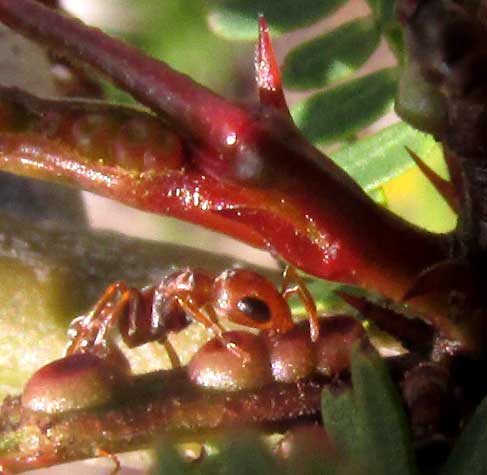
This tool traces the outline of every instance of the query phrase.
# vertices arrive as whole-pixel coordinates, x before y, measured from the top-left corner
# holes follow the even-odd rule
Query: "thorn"
[[[343,300],[349,305],[355,309],[362,314],[365,314],[366,310],[368,307],[368,302],[365,298],[352,295],[340,290],[334,292]]]
[[[445,200],[453,211],[458,214],[460,209],[460,205],[454,188],[450,182],[442,178],[421,159],[416,153],[406,146],[405,148],[412,159],[425,176]]]
[[[381,330],[389,334],[398,340],[406,348],[412,351],[422,353],[427,352],[431,350],[434,334],[433,327],[425,321],[415,318],[407,317],[394,309],[370,301],[363,297],[352,296],[343,291],[338,291],[335,293],[348,304],[360,312],[365,319],[371,321]]]
[[[260,102],[263,105],[271,106],[290,115],[283,91],[280,71],[272,45],[267,23],[263,15],[259,14],[259,37],[256,49],[255,59],[255,63],[256,80],[259,92]]]

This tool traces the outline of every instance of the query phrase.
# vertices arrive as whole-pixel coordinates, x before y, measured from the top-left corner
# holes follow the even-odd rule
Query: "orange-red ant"
[[[74,320],[68,333],[71,338],[66,355],[82,352],[90,352],[106,358],[115,351],[108,333],[111,328],[118,327],[123,341],[131,348],[153,341],[158,341],[165,345],[173,366],[179,366],[179,359],[167,339],[168,333],[181,331],[193,321],[197,321],[209,329],[229,350],[245,359],[245,352],[225,335],[218,319],[226,318],[230,321],[247,327],[279,334],[288,332],[294,325],[286,299],[297,293],[303,301],[310,320],[310,334],[313,341],[318,340],[319,326],[316,308],[312,297],[296,271],[288,266],[283,275],[283,289],[280,293],[271,282],[256,272],[242,269],[225,270],[215,278],[202,271],[186,269],[172,273],[155,286],[150,286],[140,290],[128,286],[123,282],[115,282],[109,286],[89,313]]]
[[[131,374],[127,359],[113,342],[111,330],[118,329],[122,338],[130,348],[157,340],[165,345],[173,366],[180,366],[179,358],[167,339],[169,333],[181,331],[193,321],[200,322],[216,335],[195,353],[185,369],[188,379],[199,386],[222,391],[256,390],[272,382],[293,383],[319,374],[332,378],[348,368],[351,345],[364,337],[364,330],[358,321],[348,316],[319,318],[313,298],[294,269],[288,268],[284,271],[283,288],[281,292],[266,278],[253,271],[241,269],[226,270],[214,278],[204,272],[186,269],[172,273],[156,285],[139,290],[128,286],[122,282],[115,282],[108,287],[90,312],[74,320],[69,331],[71,339],[64,358],[50,363],[37,371],[24,388],[22,404],[31,410],[52,413],[70,411],[102,405],[114,399],[121,387],[130,381]],[[287,299],[295,293],[303,300],[310,321],[294,324]],[[259,331],[255,334],[247,331],[224,331],[220,322],[222,318]]]

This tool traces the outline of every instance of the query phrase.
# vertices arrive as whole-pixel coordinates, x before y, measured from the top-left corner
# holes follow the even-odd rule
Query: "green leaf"
[[[435,188],[416,166],[412,170],[397,180],[384,184],[384,190],[388,200],[389,209],[416,225],[432,232],[441,233],[448,232],[454,229],[457,219],[456,215],[447,204]],[[422,150],[421,157],[425,163],[443,177],[448,179],[448,171],[443,155],[443,151],[440,144],[434,144],[431,148]]]
[[[391,50],[400,64],[403,64],[405,60],[405,50],[404,37],[401,26],[397,22],[392,24],[384,31],[384,35]]]
[[[380,117],[386,112],[392,108],[396,85],[396,68],[381,70],[372,74],[351,81],[339,86],[314,95],[297,105],[292,111],[294,120],[298,126],[308,138],[312,142],[319,145],[324,145],[334,141],[342,140],[365,127]]]
[[[223,469],[221,474],[228,475],[276,475],[281,473],[276,460],[257,435],[252,433],[246,434],[244,433],[230,438],[226,445],[222,450],[219,460]]]
[[[373,16],[378,25],[382,29],[386,29],[393,23],[397,23],[395,12],[395,6],[396,0],[366,0],[372,10]]]
[[[412,446],[408,430],[408,423],[398,394],[390,377],[384,361],[372,347],[364,349],[357,345],[352,352],[351,362],[352,388],[339,391],[324,390],[322,397],[322,415],[327,432],[343,460],[357,469],[349,473],[364,473],[378,475],[410,475],[415,473]]]
[[[404,40],[401,26],[396,18],[395,7],[396,0],[366,0],[372,10],[372,14],[377,26],[384,36],[392,52],[396,57],[398,61],[402,64],[404,59]]]
[[[148,54],[169,64],[175,69],[189,75],[200,83],[224,93],[232,93],[233,80],[231,81],[234,65],[231,59],[235,55],[237,46],[241,52],[243,46],[230,43],[215,36],[208,28],[206,18],[206,0],[193,0],[189,1],[173,0],[139,0],[135,2],[127,2],[128,14],[134,16],[138,20],[133,31],[125,32],[115,31],[114,33],[140,48]],[[126,102],[127,95],[118,91],[113,86],[108,88],[111,99],[120,102]],[[247,54],[252,55],[250,49]]]
[[[413,61],[408,63],[402,68],[399,83],[395,106],[396,111],[399,116],[415,127],[426,132],[436,134],[443,134],[447,126],[448,114],[445,98],[436,85],[432,85],[430,82],[425,80],[417,63]]]
[[[360,428],[365,450],[364,455],[368,473],[379,475],[409,475],[415,473],[414,454],[408,427],[408,422],[398,393],[390,377],[385,362],[372,347],[365,350],[355,347],[352,353],[351,362],[352,383],[356,408],[357,424]]]
[[[328,281],[307,276],[306,278],[306,285],[314,300],[319,313],[337,313],[347,307],[344,304],[342,299],[336,295],[336,291],[342,289],[345,285],[336,282]],[[306,309],[302,300],[297,296],[292,296],[288,301],[294,315],[301,316],[308,319]]]
[[[342,0],[303,0],[299,1],[293,0],[211,0],[209,14],[209,22],[213,31],[220,35],[233,40],[248,40],[257,38],[257,18],[260,13],[264,14],[274,37],[278,34],[311,24],[334,11],[339,6],[346,2]]]
[[[386,196],[385,195],[384,190],[381,188],[376,188],[369,191],[368,192],[369,196],[377,203],[383,206],[387,206],[388,205]]]
[[[346,171],[367,191],[375,189],[391,179],[398,176],[415,165],[410,158],[405,149],[407,145],[421,156],[426,156],[439,146],[431,136],[416,130],[404,123],[399,123],[388,127],[376,134],[344,148],[332,154],[331,158]]]
[[[157,452],[156,468],[153,472],[153,475],[188,475],[192,473],[190,465],[182,460],[182,459],[174,445],[166,442],[161,445]]]
[[[483,475],[487,473],[487,452],[485,449],[487,445],[487,398],[485,398],[477,409],[467,426],[459,438],[444,468],[440,475]]]
[[[343,78],[352,73],[366,61],[374,51],[378,45],[380,37],[380,33],[371,17],[369,16],[345,24],[321,36],[301,45],[289,53],[285,61],[283,71],[283,78],[285,86],[292,89],[308,89],[323,86]]]
[[[357,409],[355,403],[352,389],[348,388],[337,392],[325,388],[322,394],[322,418],[328,434],[334,446],[344,458],[350,458],[354,463],[358,463],[362,460],[364,452],[360,429],[358,425]]]

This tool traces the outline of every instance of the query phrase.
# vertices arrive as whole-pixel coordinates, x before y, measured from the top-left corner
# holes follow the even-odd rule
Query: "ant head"
[[[215,311],[221,316],[226,316],[231,322],[262,330],[271,330],[281,334],[294,327],[289,306],[273,284],[267,279],[253,271],[240,269],[233,269],[222,272],[216,279],[214,285],[214,295],[213,299]]]

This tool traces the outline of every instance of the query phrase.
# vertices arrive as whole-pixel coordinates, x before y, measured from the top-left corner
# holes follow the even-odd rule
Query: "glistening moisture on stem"
[[[36,176],[52,176],[87,188],[150,211],[168,214],[228,233],[253,244],[267,247],[300,268],[317,276],[352,282],[396,300],[400,299],[419,272],[447,257],[451,237],[431,234],[414,227],[373,203],[334,163],[309,144],[280,109],[265,104],[259,109],[246,109],[224,101],[187,78],[125,47],[118,41],[105,37],[94,45],[92,39],[102,34],[67,18],[61,18],[35,2],[24,0],[14,5],[7,1],[0,3],[0,17],[8,24],[39,40],[62,46],[63,50],[78,56],[80,44],[91,54],[85,58],[93,65],[112,74],[115,82],[122,83],[124,78],[133,85],[138,77],[156,77],[158,70],[174,79],[162,83],[166,92],[159,97],[171,96],[171,103],[209,104],[207,108],[191,108],[194,118],[178,127],[177,132],[185,140],[184,168],[166,168],[163,173],[135,173],[122,167],[93,163],[74,145],[46,143],[43,132],[30,137],[4,134],[4,169]],[[468,346],[476,345],[475,336],[465,329],[452,325],[447,316],[446,302],[424,296],[410,303],[427,318],[441,326],[447,338],[458,339]],[[226,107],[209,129],[208,140],[201,140],[200,124],[207,121],[215,99]],[[26,154],[26,140],[30,141],[34,156],[30,156],[27,166],[20,166],[19,159]],[[256,159],[258,164],[256,176],[241,175]],[[145,99],[145,103],[160,112],[160,106]],[[171,110],[164,110],[164,115],[172,120]],[[178,77],[184,85],[184,95],[180,90]],[[127,51],[127,63],[120,58]],[[108,66],[103,65],[104,58],[110,58]],[[178,114],[175,124],[185,115]],[[36,159],[42,153],[46,159]]]
[[[446,116],[425,125],[444,143],[453,185],[441,181],[418,155],[409,154],[460,214],[458,229],[442,236],[416,228],[373,202],[344,172],[305,139],[293,123],[283,96],[280,76],[265,20],[261,16],[255,68],[260,102],[248,107],[227,101],[182,75],[102,33],[29,0],[0,1],[0,20],[38,41],[80,59],[106,75],[153,111],[149,113],[129,108],[77,101],[39,99],[19,89],[1,89],[0,165],[7,171],[68,183],[97,192],[145,210],[173,216],[226,233],[266,249],[312,275],[363,286],[362,290],[382,293],[382,300],[367,302],[362,297],[342,296],[370,322],[401,342],[405,354],[388,362],[401,393],[418,459],[424,451],[440,467],[485,388],[471,377],[480,364],[472,358],[482,354],[485,335],[483,328],[483,153],[483,86],[472,72],[483,70],[485,29],[475,8],[445,1],[404,3],[400,11],[404,29],[411,35],[409,46],[423,81],[436,88]],[[291,424],[302,416],[317,416],[321,389],[325,388],[322,410],[330,436],[344,439],[342,448],[354,452],[341,426],[347,418],[350,432],[367,433],[356,465],[378,474],[397,462],[382,429],[386,426],[402,450],[401,463],[413,472],[412,447],[400,402],[382,361],[371,348],[361,324],[348,314],[321,318],[298,272],[288,269],[280,292],[255,274],[233,269],[215,277],[185,269],[142,289],[116,279],[94,306],[71,324],[67,355],[36,370],[19,397],[8,398],[2,407],[2,427],[8,447],[2,462],[13,471],[96,455],[102,443],[111,451],[144,445],[156,432],[169,431],[176,436],[235,425],[235,418],[242,414],[261,428],[269,423]],[[174,369],[136,377],[115,339],[117,332],[130,348],[151,340],[162,343],[169,353]],[[182,367],[168,337],[184,328],[191,319],[210,329],[215,336],[197,350],[188,364]],[[293,324],[287,297],[299,295],[310,323]],[[444,50],[452,30],[463,39],[465,62]],[[225,331],[221,321],[225,319],[258,331]],[[362,457],[382,446],[386,449],[378,463]],[[435,21],[437,36],[429,36],[425,18]],[[379,413],[388,406],[389,424],[382,424]],[[449,70],[436,70],[438,56],[447,62]],[[150,388],[168,384],[172,387],[161,395]],[[417,46],[426,40],[427,55]],[[31,445],[25,446],[24,434],[29,433]],[[94,436],[101,425],[103,441]],[[96,429],[84,432],[78,429],[83,425]],[[414,117],[429,121],[415,110]],[[338,409],[330,415],[325,407]],[[347,413],[357,414],[356,423]]]

